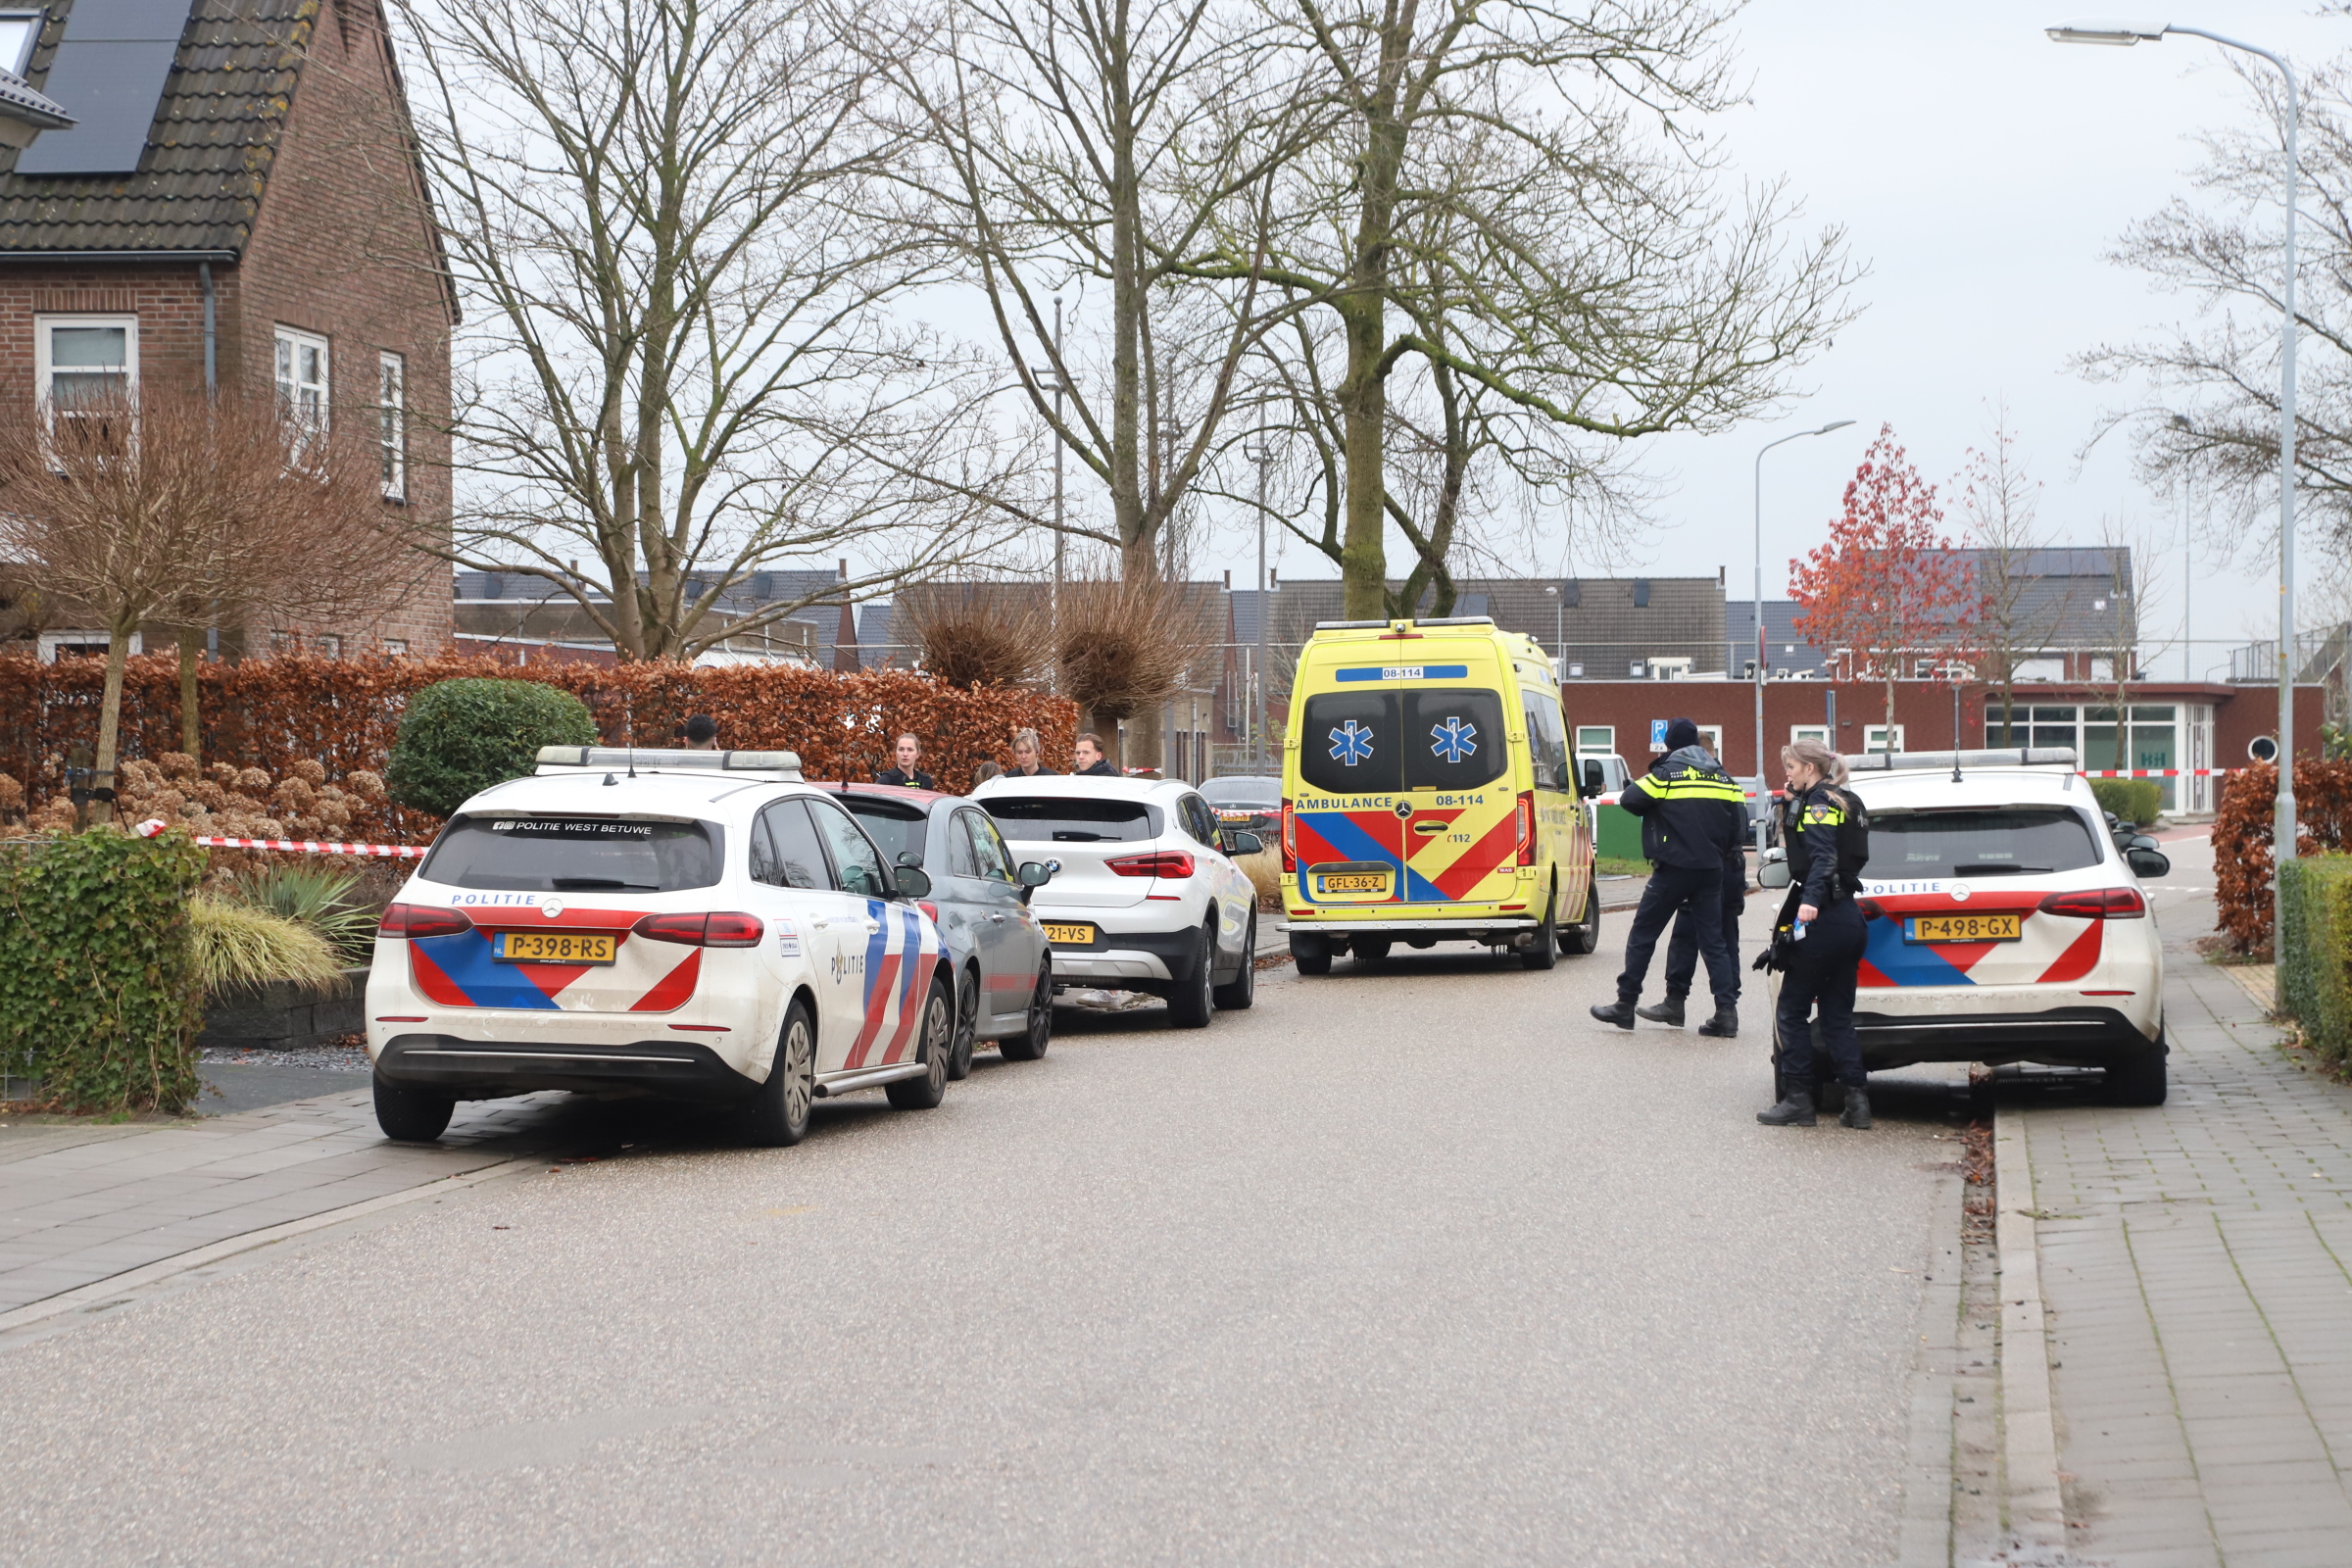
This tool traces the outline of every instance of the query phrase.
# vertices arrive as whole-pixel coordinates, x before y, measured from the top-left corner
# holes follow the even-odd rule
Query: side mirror
[[[1768,889],[1787,888],[1792,879],[1784,849],[1776,848],[1764,852],[1758,867],[1758,882],[1760,887]]]
[[[1599,760],[1588,759],[1582,760],[1580,766],[1580,795],[1586,799],[1594,798],[1603,793],[1604,779],[1603,767]]]
[[[922,863],[921,857],[914,851],[908,850],[900,852],[894,860],[897,867],[919,867]]]
[[[2127,850],[2155,850],[2160,848],[2158,842],[2151,836],[2144,834],[2132,834],[2126,846]]]
[[[1257,834],[1242,830],[1229,830],[1225,835],[1228,841],[1228,855],[1237,857],[1257,855],[1263,851],[1263,843]]]
[[[2126,852],[2126,859],[2135,876],[2142,878],[2162,877],[2169,874],[2171,867],[2169,858],[2156,849],[2135,846]]]
[[[1019,863],[1016,875],[1019,885],[1025,888],[1032,889],[1046,885],[1052,878],[1058,866],[1057,862],[1043,862],[1031,860]]]
[[[933,893],[933,883],[927,872],[918,866],[902,865],[895,870],[893,879],[898,895],[903,898],[911,900],[927,898]]]

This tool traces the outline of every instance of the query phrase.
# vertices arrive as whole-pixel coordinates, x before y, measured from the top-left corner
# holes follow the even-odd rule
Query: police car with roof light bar
[[[2111,1098],[2132,1104],[2161,1104],[2167,1092],[2160,936],[2137,879],[2169,873],[2169,861],[2150,840],[2112,834],[2069,749],[1849,756],[1850,788],[1870,813],[1870,856],[1857,900],[1868,924],[1853,1016],[1868,1069],[1876,1071],[1922,1062],[2029,1062],[2105,1068]],[[1773,851],[1761,880],[1768,887],[1787,886],[1788,868]]]
[[[904,1109],[937,1106],[947,1085],[956,1003],[938,929],[913,902],[931,892],[922,870],[894,866],[834,798],[804,783],[794,754],[546,747],[535,774],[482,791],[462,805],[381,920],[366,996],[378,1125],[393,1139],[430,1141],[446,1128],[455,1102],[550,1090],[636,1092],[734,1107],[751,1142],[786,1146],[806,1135],[813,1100],[879,1086]]]

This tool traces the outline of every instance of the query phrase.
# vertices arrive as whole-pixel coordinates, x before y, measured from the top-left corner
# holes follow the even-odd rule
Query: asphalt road
[[[740,1152],[694,1120],[630,1106],[558,1110],[611,1156],[508,1180],[97,1318],[0,1354],[0,1559],[42,1564],[286,1562],[1088,1564],[1879,1564],[1892,1558],[1934,1168],[1956,1155],[1957,1096],[1936,1085],[1883,1087],[1877,1132],[1760,1128],[1770,1081],[1759,1009],[1735,1043],[1592,1024],[1584,1009],[1610,995],[1626,916],[1608,916],[1602,954],[1537,974],[1482,957],[1412,956],[1313,980],[1268,970],[1255,1007],[1194,1034],[1166,1029],[1161,1011],[1076,1016],[1040,1063],[982,1062],[937,1112],[891,1112],[877,1094],[819,1107],[813,1136],[795,1151]]]

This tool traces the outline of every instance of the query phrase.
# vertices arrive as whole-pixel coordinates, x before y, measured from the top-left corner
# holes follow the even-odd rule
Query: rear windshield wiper
[[[1119,836],[1087,832],[1082,830],[1055,830],[1052,836],[1054,842],[1119,842]]]
[[[658,884],[644,884],[610,878],[586,877],[559,877],[550,879],[552,889],[563,891],[597,890],[604,891],[660,891]]]
[[[2002,862],[1978,862],[1952,868],[1953,875],[2014,874],[2021,873],[2041,874],[2051,872],[2052,866],[2027,865]]]

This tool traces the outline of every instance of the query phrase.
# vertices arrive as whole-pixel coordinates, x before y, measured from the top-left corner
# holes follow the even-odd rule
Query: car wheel
[[[1326,976],[1332,967],[1333,956],[1327,940],[1319,935],[1295,934],[1290,937],[1291,954],[1298,972],[1306,976]]]
[[[1181,1028],[1203,1028],[1210,1022],[1214,1009],[1212,965],[1215,954],[1213,922],[1200,929],[1196,962],[1191,975],[1172,984],[1168,999],[1171,1020]]]
[[[1556,880],[1547,896],[1544,913],[1530,945],[1521,955],[1524,967],[1530,970],[1548,970],[1556,967],[1559,956],[1559,935],[1556,919],[1557,887]]]
[[[385,1137],[394,1141],[425,1143],[437,1141],[453,1118],[455,1099],[426,1090],[388,1083],[380,1074],[373,1077],[373,1100],[376,1118]]]
[[[1213,989],[1213,1001],[1218,1009],[1237,1010],[1250,1008],[1253,1003],[1255,953],[1257,922],[1256,914],[1252,910],[1247,922],[1242,965],[1234,980]]]
[[[1392,949],[1392,939],[1385,937],[1358,937],[1351,940],[1351,950],[1356,960],[1367,965],[1382,962],[1387,958]]]
[[[923,1076],[903,1079],[884,1086],[889,1102],[899,1109],[925,1109],[937,1107],[944,1098],[955,1048],[955,1003],[945,977],[935,977],[920,1019],[918,1052],[928,1070]]]
[[[814,1096],[815,1028],[807,1002],[796,1000],[787,1011],[768,1077],[752,1096],[742,1111],[744,1138],[755,1146],[777,1148],[794,1146],[806,1136],[809,1126]]]
[[[955,1043],[950,1054],[948,1073],[949,1081],[959,1081],[969,1076],[976,1045],[976,1032],[982,982],[979,970],[975,967],[967,971],[956,991]]]
[[[2106,1068],[2106,1084],[2108,1097],[2112,1102],[2123,1105],[2151,1106],[2164,1104],[2168,1096],[2167,1061],[2162,1032],[2157,1041],[2144,1054],[2129,1061],[2112,1063]]]
[[[1598,903],[1596,866],[1589,868],[1588,886],[1583,912],[1575,923],[1560,927],[1557,946],[1564,956],[1590,956],[1599,947],[1600,917]]]
[[[1041,968],[1026,1018],[1024,1031],[1019,1035],[1004,1039],[999,1043],[1001,1053],[1005,1058],[1015,1060],[1035,1060],[1046,1054],[1052,1036],[1054,987],[1050,959]]]

